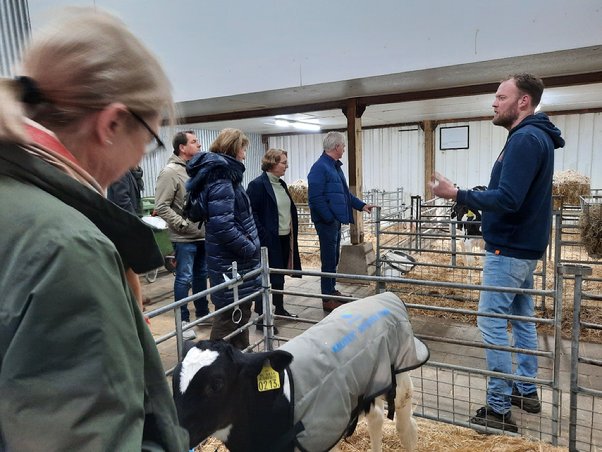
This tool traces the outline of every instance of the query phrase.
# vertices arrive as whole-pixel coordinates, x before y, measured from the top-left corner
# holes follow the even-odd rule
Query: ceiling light
[[[276,126],[283,127],[292,127],[299,130],[312,131],[317,131],[321,130],[320,124],[306,122],[287,119],[280,118],[276,118],[274,122]]]
[[[318,131],[321,129],[319,124],[315,124],[302,122],[294,121],[296,122],[292,122],[292,126],[297,129],[301,130],[312,131]]]

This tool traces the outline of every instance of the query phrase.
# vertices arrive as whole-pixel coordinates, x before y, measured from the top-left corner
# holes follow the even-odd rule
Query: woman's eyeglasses
[[[165,148],[165,145],[159,137],[146,122],[143,118],[133,111],[132,110],[128,110],[131,115],[150,133],[154,140],[154,142],[152,142],[145,148],[145,153],[150,153],[162,148]]]

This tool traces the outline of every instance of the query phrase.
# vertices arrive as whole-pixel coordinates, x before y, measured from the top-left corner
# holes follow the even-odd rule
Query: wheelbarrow
[[[171,273],[175,273],[175,256],[172,244],[168,236],[167,229],[167,223],[159,217],[154,215],[146,215],[140,219],[152,228],[154,236],[164,260],[164,266],[167,271]],[[146,272],[145,276],[146,280],[150,283],[154,282],[157,277],[159,268]]]

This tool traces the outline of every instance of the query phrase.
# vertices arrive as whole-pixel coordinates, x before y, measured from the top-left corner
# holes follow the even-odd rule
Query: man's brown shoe
[[[349,294],[344,294],[337,290],[335,290],[331,295],[337,296],[350,297],[352,296]],[[345,304],[343,303],[348,303],[352,300],[336,300],[339,302]]]
[[[323,310],[326,312],[330,312],[337,308],[338,307],[344,304],[337,300],[331,299],[326,299],[323,303]]]

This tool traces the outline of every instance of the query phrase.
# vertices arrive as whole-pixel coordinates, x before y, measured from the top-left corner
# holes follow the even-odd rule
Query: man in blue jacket
[[[323,140],[323,152],[319,159],[314,163],[308,175],[308,198],[311,215],[319,238],[320,247],[321,267],[321,272],[335,273],[339,260],[341,233],[341,224],[354,223],[352,209],[370,213],[373,206],[365,203],[350,193],[345,177],[341,169],[342,164],[341,159],[345,151],[345,136],[339,132],[329,132]],[[321,294],[340,296],[341,294],[335,287],[336,282],[335,278],[321,277]],[[329,312],[342,304],[341,302],[326,296],[323,300],[323,310]]]
[[[482,210],[482,229],[486,253],[482,281],[483,286],[523,288],[533,289],[533,273],[538,260],[543,256],[547,246],[551,222],[552,179],[554,166],[554,150],[565,145],[560,132],[543,113],[534,114],[545,87],[541,80],[529,74],[517,74],[509,77],[500,84],[493,103],[494,115],[492,122],[507,129],[509,134],[505,145],[493,166],[487,191],[459,190],[448,180],[436,172],[432,179],[431,185],[434,195],[455,200],[472,208]],[[542,410],[534,383],[489,377],[486,406],[480,408],[470,422],[488,427],[513,432],[519,431],[511,414],[511,404],[531,413],[538,413]],[[534,317],[534,302],[530,295],[523,294],[484,292],[480,294],[479,312]],[[496,346],[509,346],[506,318],[479,317],[477,322],[485,344]],[[536,350],[538,345],[536,328],[533,322],[511,320],[514,345],[519,348]],[[487,370],[512,374],[512,358],[509,352],[486,349]],[[537,359],[535,355],[516,354],[517,367],[513,375],[535,378],[537,373]]]

